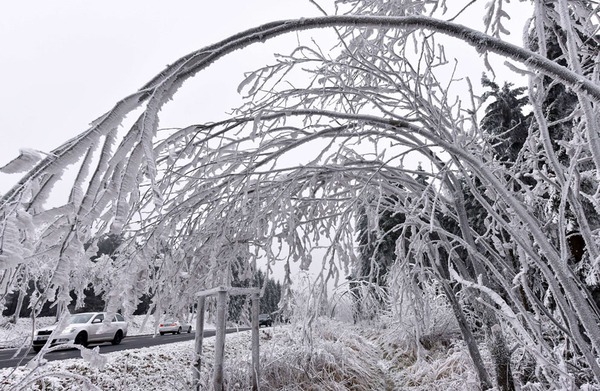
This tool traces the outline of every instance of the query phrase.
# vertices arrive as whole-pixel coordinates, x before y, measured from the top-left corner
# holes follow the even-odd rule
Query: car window
[[[114,321],[116,321],[123,322],[124,320],[123,316],[119,314],[115,314],[115,316],[113,320]]]
[[[103,314],[100,314],[96,315],[96,316],[92,322],[92,323],[101,322],[104,320],[104,316]]]
[[[87,323],[91,318],[93,314],[75,314],[70,317],[68,323],[71,324],[76,324]]]

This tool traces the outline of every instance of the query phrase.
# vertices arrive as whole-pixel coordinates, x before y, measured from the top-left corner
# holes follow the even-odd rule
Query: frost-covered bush
[[[302,331],[299,327],[275,328],[273,332],[261,331],[261,389],[270,390],[377,390],[393,389],[388,376],[379,364],[380,356],[377,346],[362,336],[348,324],[322,317],[315,320],[315,326],[312,332],[312,346],[302,339]],[[247,364],[227,365],[226,376],[227,389],[247,389],[250,363],[250,355],[248,351]]]
[[[456,341],[447,351],[443,352],[438,351],[435,355],[429,356],[427,360],[421,360],[414,364],[403,368],[402,370],[394,370],[390,371],[393,375],[396,386],[402,389],[429,391],[441,390],[440,391],[452,390],[475,391],[480,389],[478,380],[472,368],[472,363],[466,348],[461,341]]]
[[[329,316],[338,320],[351,323],[376,321],[380,316],[386,313],[389,306],[389,295],[384,287],[366,280],[358,280],[340,285],[333,293],[330,303]]]
[[[418,283],[419,279],[413,273],[406,269],[407,262],[393,269],[393,283],[390,289],[393,293],[390,297],[390,309],[388,313],[381,317],[382,324],[380,328],[384,330],[378,335],[378,340],[384,351],[394,359],[409,365],[418,359],[423,358],[432,351],[447,351],[453,341],[461,336],[455,317],[445,295],[441,293],[440,287],[436,282]],[[400,354],[399,349],[404,351]]]

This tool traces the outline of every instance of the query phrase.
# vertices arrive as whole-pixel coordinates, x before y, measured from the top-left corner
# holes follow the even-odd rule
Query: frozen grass
[[[394,376],[394,382],[404,390],[435,391],[459,390],[466,391],[476,391],[480,389],[478,381],[472,367],[471,360],[464,345],[458,341],[446,351],[436,351],[432,352],[424,359],[416,361],[411,365],[407,366],[400,370],[393,370]]]
[[[477,382],[470,365],[470,360],[461,341],[453,341],[450,346],[440,345],[418,358],[410,342],[401,339],[392,324],[368,324],[357,326],[321,317],[313,324],[311,344],[303,342],[304,331],[299,326],[289,325],[260,329],[261,361],[261,390],[272,390],[475,390]],[[34,372],[25,366],[0,371],[0,390],[84,390],[89,389],[112,390],[190,390],[192,381],[193,341],[114,353],[102,354],[105,360],[96,366],[82,359],[47,362]],[[249,373],[251,358],[249,331],[226,335],[225,385],[228,390],[249,390]],[[201,380],[205,389],[210,389],[214,349],[214,338],[208,338],[204,341]],[[148,325],[148,330],[140,330],[141,320],[134,320],[131,333],[151,333],[152,325]],[[8,327],[0,333],[3,338],[16,332]],[[12,335],[12,340],[23,338]]]
[[[302,334],[300,328],[290,327],[277,330],[269,336],[269,343],[264,345],[261,356],[262,385],[265,389],[282,390],[378,390],[394,389],[384,367],[380,365],[380,355],[376,345],[361,336],[356,330],[343,323],[320,318],[315,325],[312,336],[313,346],[308,346],[300,342]]]
[[[26,345],[29,345],[30,340],[33,330],[32,320],[28,318],[19,319],[17,324],[10,323],[8,318],[0,317],[0,348],[13,348]],[[54,317],[44,317],[36,319],[36,327],[43,327],[55,323]]]

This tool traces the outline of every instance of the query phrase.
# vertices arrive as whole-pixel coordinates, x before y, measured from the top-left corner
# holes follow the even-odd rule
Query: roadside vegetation
[[[419,359],[414,344],[407,335],[398,334],[399,324],[388,323],[390,319],[355,326],[343,321],[323,317],[318,319],[309,346],[305,342],[301,328],[289,324],[261,329],[261,388],[271,390],[423,390],[445,390],[452,389],[477,390],[477,380],[464,345],[459,339],[447,340],[435,346]],[[25,366],[0,370],[0,385],[6,390],[81,390],[83,386],[91,390],[127,389],[132,390],[170,389],[184,391],[191,389],[193,377],[190,369],[193,357],[193,341],[114,353],[102,354],[107,360],[100,365],[81,359],[47,362],[32,374],[31,369]],[[241,332],[228,335],[226,341],[225,382],[228,390],[248,390],[250,359],[250,332]],[[206,385],[211,384],[214,338],[207,338],[204,344],[201,381]],[[138,325],[144,321],[138,315],[134,323]],[[141,332],[133,326],[133,334]],[[38,379],[25,386],[33,377]]]

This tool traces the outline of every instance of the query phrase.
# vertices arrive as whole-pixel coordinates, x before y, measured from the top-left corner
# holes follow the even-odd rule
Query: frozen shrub
[[[380,360],[380,353],[376,346],[346,324],[324,318],[318,318],[316,327],[312,331],[311,346],[303,340],[301,328],[275,329],[268,344],[261,346],[261,388],[269,390],[375,390],[393,389],[388,376],[378,364]],[[247,364],[228,366],[226,372],[227,389],[248,389],[250,354],[246,356]]]

